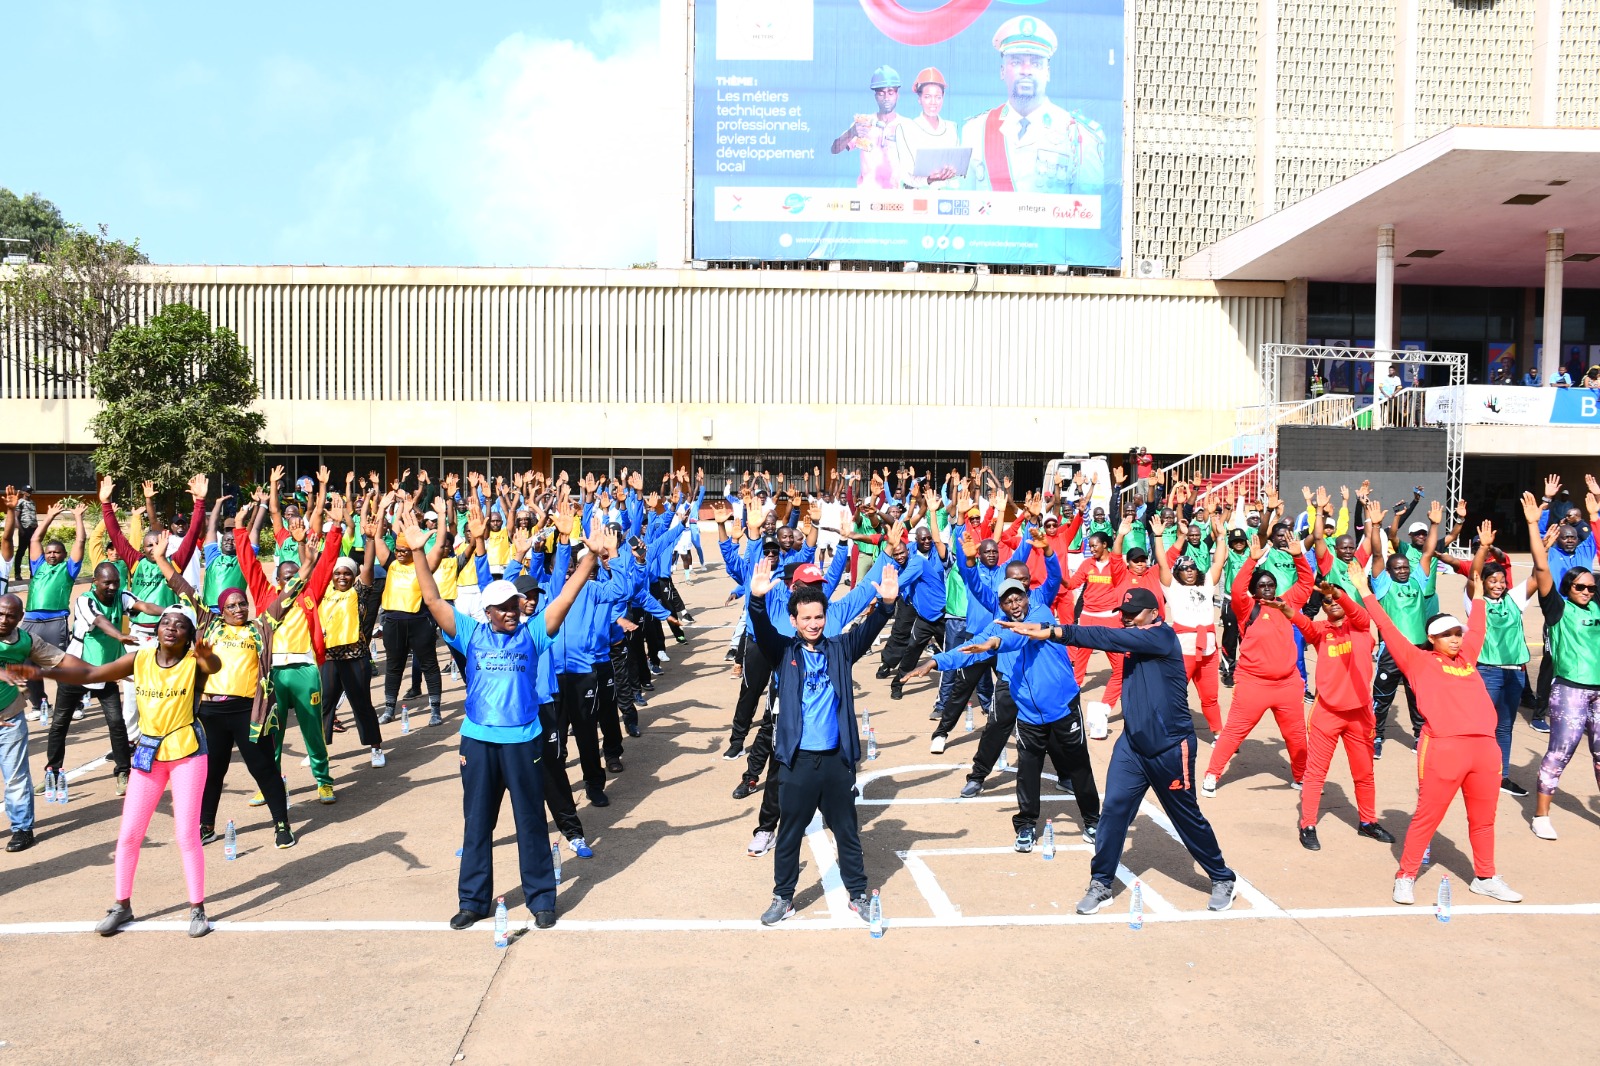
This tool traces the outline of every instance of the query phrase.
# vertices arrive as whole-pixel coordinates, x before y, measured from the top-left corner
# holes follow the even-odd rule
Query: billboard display
[[[693,235],[695,259],[835,259],[1118,267],[1122,258],[1123,192],[1124,0],[695,0]]]

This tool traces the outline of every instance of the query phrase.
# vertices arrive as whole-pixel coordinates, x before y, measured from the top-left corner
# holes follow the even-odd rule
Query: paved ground
[[[710,574],[683,586],[701,625],[669,666],[603,811],[579,805],[597,857],[564,859],[560,925],[496,951],[489,929],[450,932],[461,825],[455,754],[459,687],[447,688],[447,727],[391,737],[389,766],[373,770],[350,732],[335,740],[339,803],[320,807],[293,737],[285,756],[301,845],[275,852],[264,810],[246,807],[248,777],[235,761],[222,812],[240,825],[239,860],[208,850],[208,907],[218,930],[198,943],[183,936],[184,893],[166,805],[153,823],[134,897],[141,925],[109,941],[86,932],[108,904],[117,815],[103,732],[93,715],[75,726],[67,764],[79,768],[68,807],[39,804],[39,845],[22,855],[0,855],[0,949],[8,996],[0,1021],[0,1064],[71,1060],[317,1062],[703,1061],[1017,1061],[1098,1054],[1181,1060],[1379,1062],[1585,1061],[1592,1053],[1583,1020],[1600,1011],[1592,974],[1600,953],[1600,801],[1585,761],[1576,758],[1557,802],[1558,843],[1539,842],[1526,827],[1532,801],[1500,797],[1499,868],[1528,902],[1490,906],[1464,889],[1472,874],[1460,804],[1445,821],[1417,894],[1427,904],[1445,872],[1456,884],[1454,920],[1441,925],[1428,906],[1397,908],[1387,898],[1399,849],[1357,837],[1347,769],[1337,761],[1324,800],[1320,854],[1298,848],[1287,763],[1269,716],[1242,750],[1216,799],[1204,801],[1228,859],[1249,884],[1235,910],[1217,917],[1204,911],[1206,881],[1155,818],[1137,820],[1123,863],[1151,887],[1143,930],[1128,929],[1125,893],[1092,921],[1070,913],[1088,878],[1075,805],[1045,787],[1062,850],[1053,861],[1010,851],[1011,789],[999,780],[978,800],[954,802],[978,735],[958,731],[944,756],[927,753],[932,681],[892,703],[866,666],[857,670],[883,751],[863,772],[862,826],[870,879],[882,889],[890,931],[875,941],[823,886],[828,850],[807,847],[795,919],[772,931],[754,922],[770,896],[772,862],[745,857],[757,800],[731,801],[738,765],[720,759],[736,688],[721,657],[737,609],[720,607],[728,583]],[[1394,732],[1378,769],[1381,818],[1401,836],[1413,804],[1415,763],[1409,745]],[[519,902],[509,816],[498,838],[497,878],[510,903]],[[1528,787],[1544,740],[1520,723],[1514,773]],[[1097,741],[1092,752],[1101,779],[1111,744]],[[35,734],[34,774],[43,771],[42,738]],[[1105,680],[1097,658],[1090,693]]]

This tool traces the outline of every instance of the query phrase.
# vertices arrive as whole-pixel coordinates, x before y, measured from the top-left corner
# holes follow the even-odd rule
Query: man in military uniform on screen
[[[1050,102],[1047,95],[1051,59],[1057,48],[1057,36],[1042,20],[1028,14],[1007,19],[996,32],[992,43],[1001,55],[1001,78],[1008,90],[1007,102],[965,122],[960,143],[974,150],[965,185],[968,189],[1056,194],[1099,192],[1104,184],[1105,135],[1097,123]]]

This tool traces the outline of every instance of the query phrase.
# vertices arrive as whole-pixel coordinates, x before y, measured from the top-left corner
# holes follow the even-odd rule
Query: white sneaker
[[[375,748],[371,750],[371,765],[374,767],[382,767],[386,765],[386,754],[384,750],[380,748]]]
[[[754,833],[751,841],[747,849],[747,856],[752,857],[760,857],[766,854],[772,847],[774,840],[774,834],[759,830]]]
[[[1505,902],[1514,903],[1523,901],[1523,896],[1509,887],[1498,874],[1489,879],[1475,878],[1470,885],[1470,890],[1474,893],[1487,896]]]
[[[1208,797],[1214,797],[1216,793],[1217,783],[1217,779],[1214,775],[1208,774],[1204,776],[1200,790],[1202,795]]]
[[[31,722],[38,722],[42,716],[42,712],[37,708],[30,708],[26,713],[26,719]]]
[[[930,745],[930,753],[935,754],[943,754],[946,749],[946,738],[942,735],[937,735],[932,738]]]
[[[1303,785],[1301,781],[1292,781],[1291,784],[1292,789],[1299,791],[1303,791]]]
[[[1554,829],[1549,816],[1532,817],[1531,827],[1535,835],[1541,839],[1548,840],[1555,840],[1559,837]]]
[[[1396,904],[1407,905],[1413,905],[1415,901],[1414,889],[1415,879],[1406,877],[1398,877],[1394,879],[1393,900]]]
[[[657,661],[663,663],[672,661],[664,649],[656,654]]]

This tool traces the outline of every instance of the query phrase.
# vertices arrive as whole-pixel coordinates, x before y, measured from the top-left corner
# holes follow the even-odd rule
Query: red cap
[[[821,569],[813,564],[804,564],[796,569],[791,585],[806,584],[822,584],[824,580],[824,575]]]

